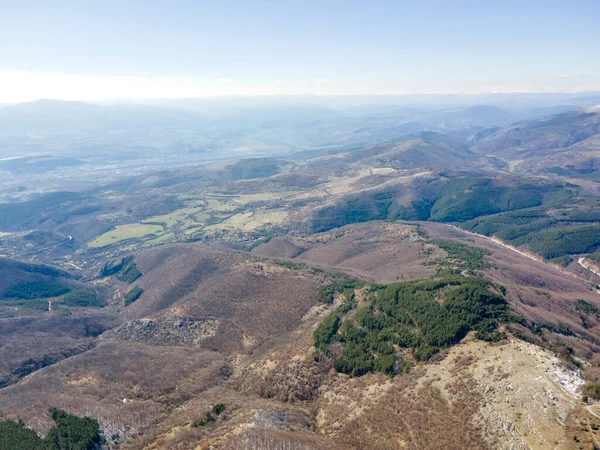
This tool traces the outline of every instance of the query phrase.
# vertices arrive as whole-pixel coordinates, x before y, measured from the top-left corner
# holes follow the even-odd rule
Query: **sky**
[[[0,104],[47,98],[67,100],[100,100],[174,98],[229,95],[288,95],[305,94],[328,95],[511,92],[572,92],[600,90],[600,0],[542,0],[414,1],[390,0],[207,1],[103,0],[52,1],[0,0]]]

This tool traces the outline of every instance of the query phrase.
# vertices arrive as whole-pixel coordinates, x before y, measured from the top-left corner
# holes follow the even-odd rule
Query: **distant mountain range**
[[[188,165],[256,157],[272,157],[303,153],[336,154],[353,151],[346,159],[367,158],[369,164],[399,167],[429,167],[459,169],[468,160],[471,167],[475,159],[500,167],[504,164],[510,169],[523,170],[574,165],[578,171],[597,166],[594,152],[597,147],[598,113],[592,102],[600,102],[599,95],[513,95],[496,96],[430,97],[401,97],[403,101],[416,103],[399,105],[400,97],[322,98],[318,97],[185,99],[111,105],[45,100],[0,107],[0,169],[9,183],[29,183],[21,177],[26,174],[86,174],[86,180],[102,166],[101,178]],[[486,100],[490,104],[466,104]],[[53,182],[66,179],[53,175]],[[541,159],[553,158],[542,164]]]
[[[543,118],[519,122],[492,130],[487,130],[474,138],[475,144],[472,148],[477,153],[497,157],[505,160],[518,162],[522,168],[536,168],[546,170],[556,167],[569,166],[578,170],[586,170],[592,167],[598,167],[600,159],[598,152],[600,148],[600,106],[594,106],[567,112]]]

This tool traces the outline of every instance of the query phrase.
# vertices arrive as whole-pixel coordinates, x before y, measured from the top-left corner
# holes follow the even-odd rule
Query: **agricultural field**
[[[232,199],[237,203],[244,205],[250,203],[276,200],[282,198],[282,195],[278,193],[270,193],[266,193],[250,194],[245,194],[237,195]],[[286,193],[286,195],[290,195],[290,193]]]
[[[145,247],[157,245],[167,242],[174,239],[175,238],[174,234],[170,233],[167,233],[160,235],[157,237],[146,241],[144,244]]]
[[[210,196],[204,201],[186,201],[187,207],[174,210],[170,213],[152,216],[133,224],[120,225],[96,238],[88,244],[89,248],[101,248],[130,239],[145,237],[143,247],[149,247],[169,242],[184,241],[195,235],[211,235],[217,232],[252,232],[266,225],[280,225],[290,216],[286,211],[253,210],[250,204],[281,197],[276,194],[250,194],[237,196]],[[135,248],[135,246],[119,247],[123,250]]]
[[[98,248],[106,246],[129,239],[140,238],[150,235],[156,235],[162,232],[164,228],[160,225],[148,224],[130,224],[118,226],[115,229],[105,233],[92,241],[87,245],[91,248]]]
[[[189,236],[201,231],[204,227],[200,226],[198,227],[194,227],[188,228],[185,230],[184,231],[184,235]]]
[[[219,200],[214,198],[210,198],[212,199],[208,199],[208,203],[207,207],[211,210],[221,212],[229,212],[235,210],[240,206],[230,201]]]
[[[284,211],[250,211],[248,212],[236,214],[219,223],[207,226],[203,229],[207,232],[218,231],[236,231],[249,232],[268,224],[276,225],[281,223],[288,217],[288,213]]]
[[[142,223],[149,224],[164,224],[168,227],[171,227],[179,223],[187,220],[190,216],[195,215],[194,218],[199,214],[200,208],[183,208],[164,215],[154,216],[142,221]]]

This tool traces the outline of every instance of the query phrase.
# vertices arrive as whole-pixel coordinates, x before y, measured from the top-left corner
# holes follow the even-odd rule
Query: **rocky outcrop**
[[[185,345],[194,346],[199,344],[202,340],[215,334],[219,321],[214,319],[200,320],[143,319],[131,321],[125,324],[103,334],[100,339],[105,340],[131,341],[151,343],[165,345]]]

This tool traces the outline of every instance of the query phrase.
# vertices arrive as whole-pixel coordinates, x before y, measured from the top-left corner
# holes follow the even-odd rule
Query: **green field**
[[[229,201],[226,202],[224,201],[211,198],[212,199],[208,199],[208,208],[215,211],[225,212],[232,211],[238,208],[239,205]]]
[[[175,226],[174,225],[187,219],[191,215],[198,212],[200,208],[185,208],[177,210],[165,215],[154,216],[149,218],[142,221],[142,223],[147,224],[165,223],[167,227]]]
[[[184,231],[185,235],[189,236],[203,229],[203,227],[191,227],[193,228],[189,228]]]
[[[146,241],[146,246],[151,246],[160,244],[169,240],[170,239],[174,238],[174,235],[171,233],[166,233],[150,240]]]
[[[139,238],[150,235],[155,235],[160,233],[163,231],[163,227],[159,225],[147,224],[129,224],[127,225],[117,226],[115,229],[103,234],[94,240],[88,243],[88,247],[95,248],[104,247],[125,240],[135,238]]]
[[[276,224],[280,223],[287,218],[288,213],[281,211],[250,211],[250,212],[235,214],[222,222],[205,227],[205,231],[209,232],[212,231],[239,230],[246,232],[248,232],[269,223]]]
[[[256,194],[245,194],[237,195],[233,200],[237,203],[243,205],[254,202],[260,202],[278,199],[282,198],[282,194],[276,193],[260,193]],[[290,195],[287,192],[286,195]]]

